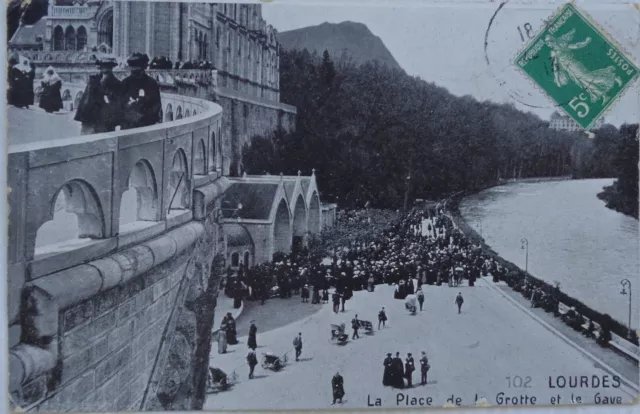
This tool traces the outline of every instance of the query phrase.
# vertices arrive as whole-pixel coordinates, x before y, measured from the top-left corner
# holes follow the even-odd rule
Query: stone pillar
[[[155,8],[153,2],[148,2],[146,6],[146,33],[146,37],[145,52],[151,60],[154,56],[153,50],[154,40],[154,14]]]
[[[130,55],[129,46],[129,38],[130,16],[130,2],[123,2],[123,6],[122,8],[124,15],[124,23],[122,27],[123,39],[122,46],[123,44],[123,56],[126,57]]]
[[[115,56],[124,56],[124,53],[122,49],[121,42],[122,38],[121,33],[121,22],[122,18],[121,13],[123,3],[117,1],[113,3],[113,44],[112,51]]]

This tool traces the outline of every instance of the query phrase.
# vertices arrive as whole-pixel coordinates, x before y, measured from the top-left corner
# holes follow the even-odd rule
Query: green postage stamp
[[[570,2],[559,12],[527,46],[515,60],[515,64],[559,106],[581,126],[586,129],[590,128],[634,81],[639,72],[638,67],[592,23],[590,19]]]

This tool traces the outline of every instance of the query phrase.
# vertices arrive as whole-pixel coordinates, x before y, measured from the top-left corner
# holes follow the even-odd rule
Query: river
[[[608,314],[627,326],[629,314],[629,294],[622,295],[621,279],[628,278],[632,284],[632,326],[637,329],[640,306],[640,281],[639,224],[638,220],[606,208],[605,203],[595,196],[603,187],[612,183],[613,179],[596,179],[530,183],[513,183],[489,189],[464,199],[459,208],[466,221],[484,237],[487,244],[503,257],[524,269],[526,264],[526,249],[522,248],[521,238],[528,238],[528,269],[531,274],[550,283],[559,282],[562,291],[600,312]]]

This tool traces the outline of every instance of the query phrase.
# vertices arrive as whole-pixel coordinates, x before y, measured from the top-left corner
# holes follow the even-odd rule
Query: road
[[[240,329],[240,344],[229,347],[229,353],[222,355],[217,354],[217,344],[213,344],[210,364],[229,373],[236,371],[240,381],[230,390],[208,395],[204,410],[309,409],[325,409],[333,407],[343,409],[365,408],[379,397],[382,408],[410,408],[403,402],[397,403],[398,393],[406,394],[410,397],[432,398],[430,406],[441,407],[453,394],[462,406],[473,404],[477,395],[498,406],[498,394],[503,392],[510,397],[536,397],[535,405],[549,405],[553,396],[559,395],[561,404],[570,403],[571,396],[580,397],[582,402],[592,404],[597,391],[601,396],[620,397],[622,402],[630,402],[631,396],[621,388],[611,388],[613,380],[609,374],[607,381],[610,388],[588,389],[549,388],[549,376],[553,383],[574,376],[602,377],[608,374],[501,296],[488,285],[489,280],[480,280],[476,287],[451,288],[444,286],[426,286],[425,310],[412,317],[405,311],[403,301],[392,299],[392,287],[385,285],[378,286],[375,292],[357,292],[347,304],[346,313],[332,314],[330,303],[312,314],[302,315],[296,321],[263,333],[258,320],[258,357],[267,350],[280,354],[288,353],[290,361],[294,359],[292,340],[301,331],[304,343],[301,362],[292,362],[281,372],[265,371],[258,365],[255,379],[249,381],[246,360],[246,329]],[[387,352],[400,352],[403,360],[410,351],[418,362],[421,351],[426,351],[431,365],[428,384],[407,390],[396,390],[382,386],[383,360]],[[387,327],[342,346],[330,342],[330,323],[344,322],[347,326],[356,313],[362,319],[374,321],[381,306],[386,307],[389,318]],[[337,370],[344,377],[346,396],[342,405],[331,406],[331,378]],[[458,290],[465,298],[462,314],[458,315],[454,302]],[[292,298],[296,305],[287,304],[285,312],[290,316],[295,307],[316,307],[320,305],[300,304],[298,298]],[[514,388],[519,382],[516,376],[521,377],[529,388]],[[278,318],[277,299],[273,299],[274,318]],[[253,319],[249,308],[242,320]],[[414,384],[419,382],[419,371],[414,373]],[[512,385],[510,389],[507,378],[512,377]]]

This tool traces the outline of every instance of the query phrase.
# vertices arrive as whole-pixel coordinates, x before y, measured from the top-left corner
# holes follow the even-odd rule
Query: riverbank
[[[639,202],[637,198],[631,197],[626,197],[620,190],[618,186],[618,181],[616,180],[613,185],[604,187],[602,192],[597,194],[598,198],[606,203],[606,207],[613,210],[634,218],[639,220]]]
[[[487,244],[484,238],[475,231],[464,219],[459,209],[459,204],[463,199],[475,193],[468,192],[459,194],[447,201],[447,209],[457,227],[475,244],[480,245],[486,254],[492,257],[506,269],[506,275],[503,279],[507,282],[515,294],[519,293],[526,298],[530,298],[533,291],[537,289],[552,295],[559,304],[563,312],[549,308],[546,312],[551,312],[557,317],[566,313],[566,309],[573,308],[578,315],[574,318],[573,322],[586,320],[585,326],[592,320],[598,331],[602,330],[607,332],[604,337],[613,336],[614,345],[628,344],[623,338],[629,337],[629,331],[626,325],[615,320],[609,315],[594,310],[580,301],[563,293],[558,287],[539,279],[524,271],[516,265],[500,256],[492,247]],[[637,337],[632,330],[631,337],[631,342],[637,344]],[[606,340],[602,339],[601,343],[606,346]],[[568,320],[568,324],[572,322],[570,318],[562,317]],[[577,330],[582,332],[582,328],[577,325]],[[545,180],[537,180],[540,182]]]

